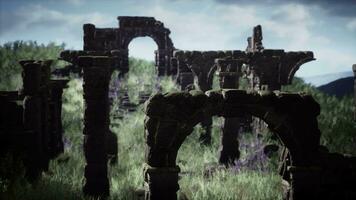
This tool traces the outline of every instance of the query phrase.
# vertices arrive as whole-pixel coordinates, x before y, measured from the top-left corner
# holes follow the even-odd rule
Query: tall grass
[[[198,138],[202,130],[200,126],[195,127],[194,131],[183,144],[178,154],[177,163],[181,169],[179,198],[184,199],[240,199],[244,200],[267,199],[281,199],[282,192],[281,179],[273,167],[269,170],[250,170],[246,168],[240,170],[217,167],[220,142],[220,130],[222,122],[221,118],[214,118],[212,130],[212,146],[198,145]],[[81,194],[81,190],[84,180],[84,166],[85,162],[82,147],[83,112],[84,110],[82,80],[73,78],[69,83],[69,87],[63,94],[63,122],[65,130],[65,153],[50,162],[50,171],[44,174],[43,178],[35,185],[30,185],[24,181],[20,168],[17,172],[16,181],[10,186],[3,177],[0,177],[0,199],[89,199]],[[143,187],[143,169],[145,145],[144,136],[144,114],[141,106],[134,112],[124,114],[122,119],[112,117],[110,129],[118,136],[119,151],[118,164],[109,167],[110,190],[111,194],[110,199],[138,199],[140,192]],[[292,86],[284,88],[284,90],[295,91],[302,91],[312,94],[321,105],[322,111],[319,121],[319,126],[323,133],[322,142],[328,146],[332,151],[346,152],[356,155],[355,149],[352,145],[355,138],[355,127],[350,120],[352,97],[346,97],[341,100],[321,94],[314,88],[296,79]],[[170,77],[156,78],[153,63],[137,59],[130,58],[130,72],[120,84],[120,89],[129,91],[130,100],[136,102],[140,91],[153,93],[159,90],[163,92],[178,91],[178,87],[174,83]],[[240,143],[249,143],[255,139],[242,137]],[[255,152],[243,151],[242,159]],[[3,85],[0,88],[10,88],[14,86]],[[1,169],[9,166],[1,165]],[[20,73],[18,70],[13,73]]]

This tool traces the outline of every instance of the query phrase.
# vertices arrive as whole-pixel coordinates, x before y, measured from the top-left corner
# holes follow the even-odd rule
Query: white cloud
[[[10,40],[7,38],[13,38],[13,34],[17,32],[17,39],[29,40],[28,39],[44,42],[47,42],[55,40],[59,43],[60,40],[66,43],[69,48],[81,49],[82,45],[82,26],[86,23],[92,23],[99,27],[111,27],[117,25],[115,17],[97,12],[81,14],[66,13],[38,5],[32,5],[27,7],[20,7],[19,9],[12,11],[7,20],[12,26],[1,31],[2,39],[2,43]],[[28,38],[32,34],[37,33],[34,37]]]
[[[55,10],[49,9],[40,5],[34,5],[24,8],[25,7],[20,8],[12,13],[16,20],[11,23],[16,24],[13,28],[18,30],[27,30],[35,28],[47,29],[45,31],[49,29],[54,29],[62,31],[70,32],[74,29],[80,29],[84,23],[91,23],[95,24],[99,26],[106,26],[114,24],[115,18],[97,12],[85,14],[69,14],[65,13]],[[12,29],[7,31],[13,31]]]
[[[220,14],[219,17],[223,21],[233,25],[236,30],[246,29],[250,29],[254,26],[262,22],[262,19],[258,16],[258,12],[255,6],[242,6],[244,7],[229,5],[231,6],[221,5],[217,7],[217,12]]]
[[[351,19],[349,22],[348,22],[346,26],[347,28],[348,29],[352,31],[355,31],[356,29],[356,18]]]
[[[67,3],[78,6],[79,5],[83,5],[85,2],[85,0],[65,0]]]
[[[311,32],[311,29],[315,22],[309,10],[305,6],[296,4],[289,4],[287,5],[278,6],[274,9],[262,9],[255,6],[242,6],[244,7],[236,6],[220,6],[219,10],[222,13],[221,18],[232,25],[238,30],[245,29],[250,29],[257,24],[261,24],[264,31],[268,32],[272,35],[284,40],[288,38],[288,47],[283,47],[289,49],[296,49],[305,47],[310,41],[312,37],[315,38]],[[319,40],[326,41],[325,37]],[[269,12],[270,16],[263,14]]]
[[[156,6],[156,7],[147,11],[144,11],[144,14],[148,16],[155,16],[156,19],[164,22],[165,26],[171,30],[171,35],[173,42],[177,48],[192,50],[212,50],[223,47],[229,38],[230,35],[226,34],[224,30],[224,26],[220,24],[218,20],[213,17],[209,17],[209,13],[203,13],[187,12],[183,14],[174,10],[169,10],[160,6]]]
[[[355,64],[355,58],[352,53],[353,52],[341,51],[337,49],[329,48],[331,49],[319,49],[315,54],[318,59],[321,60],[329,65],[329,67],[328,67],[330,71],[340,71],[351,70],[351,67],[354,62]]]

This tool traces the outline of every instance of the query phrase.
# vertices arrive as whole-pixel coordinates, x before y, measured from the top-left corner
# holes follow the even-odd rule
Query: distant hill
[[[350,71],[336,73],[326,74],[314,76],[306,77],[302,77],[305,83],[309,83],[317,87],[323,85],[324,85],[331,82],[339,79],[342,78],[353,76],[353,73],[351,69],[350,70]]]
[[[341,97],[346,95],[350,95],[354,93],[354,77],[345,77],[347,78],[342,78],[331,82],[327,84],[321,86],[316,89],[318,89],[323,92],[329,95],[333,95],[340,98]]]

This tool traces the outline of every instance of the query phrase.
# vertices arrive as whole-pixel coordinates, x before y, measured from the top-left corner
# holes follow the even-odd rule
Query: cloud
[[[328,73],[333,72],[343,71],[347,71],[351,70],[351,67],[354,62],[355,64],[355,58],[352,52],[345,51],[341,51],[337,49],[333,49],[333,48],[328,49],[324,48],[326,49],[317,49],[319,50],[315,52],[315,58],[316,56],[319,61],[328,66],[323,66],[326,71],[327,69]]]
[[[216,49],[223,48],[227,41],[231,35],[224,30],[225,26],[220,24],[219,20],[209,16],[209,13],[204,12],[186,12],[183,14],[179,12],[172,9],[168,9],[158,5],[155,8],[144,11],[143,10],[143,14],[150,16],[155,16],[157,20],[164,22],[165,26],[171,30],[171,36],[174,44],[178,44],[180,45],[175,47],[190,50],[212,50]]]
[[[79,5],[83,5],[84,4],[86,0],[65,0],[67,3],[78,6]]]
[[[351,19],[349,22],[348,22],[346,26],[347,28],[348,29],[352,31],[356,31],[356,18]]]
[[[216,2],[224,4],[248,5],[273,5],[273,6],[293,3],[308,6],[316,6],[320,7],[326,11],[328,13],[332,15],[347,17],[356,16],[356,0],[312,0],[314,1],[308,0],[291,0],[287,1],[283,0],[215,0]]]
[[[262,25],[264,36],[268,35],[272,36],[276,41],[281,40],[285,41],[288,40],[287,46],[284,46],[285,49],[299,50],[305,48],[311,41],[323,43],[328,43],[329,39],[325,36],[321,35],[317,35],[313,33],[313,28],[317,23],[314,16],[312,14],[312,10],[303,5],[293,4],[288,4],[277,6],[273,10],[269,10],[268,16],[264,14],[268,8],[255,6],[223,5],[218,8],[221,14],[220,16],[229,26],[233,26],[237,30],[251,30],[253,26],[260,24]],[[264,46],[268,49],[272,47]],[[249,31],[249,36],[252,31]]]
[[[0,35],[11,33],[15,31],[21,31],[39,28],[44,29],[54,29],[69,32],[74,29],[80,29],[84,23],[91,23],[95,24],[99,26],[104,26],[114,24],[115,18],[109,17],[103,14],[97,12],[86,14],[69,14],[65,13],[55,10],[49,9],[40,5],[31,5],[33,6],[22,7],[18,9],[11,12],[1,13],[1,28]]]
[[[263,30],[265,48],[275,49],[279,48],[288,51],[312,50],[318,60],[301,69],[301,74],[318,73],[326,73],[330,71],[342,71],[349,67],[355,53],[355,48],[349,44],[350,32],[356,30],[356,17],[332,18],[326,14],[324,3],[314,4],[308,4],[306,0],[292,1],[296,3],[280,3],[282,0],[265,0],[270,3],[257,4],[258,0],[238,0],[233,2],[243,2],[236,3],[220,0],[212,0],[205,2],[190,0],[154,0],[150,1],[134,0],[143,2],[139,3],[130,1],[120,4],[112,4],[122,6],[117,12],[126,15],[153,16],[164,23],[171,31],[171,38],[176,48],[187,50],[221,50],[237,49],[244,50],[247,44],[245,39],[251,35],[253,26],[261,23]],[[39,5],[33,5],[12,10],[0,12],[0,35],[2,39],[29,39],[48,41],[52,40],[63,41],[76,49],[80,49],[82,44],[82,24],[87,23],[92,23],[99,27],[117,27],[116,11],[107,12],[77,13],[70,3],[76,3],[68,0],[63,11],[53,7],[49,8]],[[155,42],[147,40],[136,40],[130,48],[130,52],[137,51],[133,48],[141,50],[136,54],[149,59],[154,58],[151,50],[156,48]],[[108,10],[101,4],[95,4],[95,10]],[[92,0],[84,0],[88,3]],[[347,3],[341,3],[344,7]]]

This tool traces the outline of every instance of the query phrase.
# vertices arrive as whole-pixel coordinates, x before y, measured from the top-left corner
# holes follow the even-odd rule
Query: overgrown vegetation
[[[15,90],[22,86],[21,71],[21,67],[18,62],[21,60],[30,60],[53,59],[57,59],[59,55],[59,52],[63,50],[65,46],[64,44],[58,45],[54,43],[50,43],[46,45],[42,44],[38,44],[34,41],[16,41],[14,42],[10,42],[0,45],[0,90]],[[58,64],[58,61],[53,64]]]
[[[330,96],[319,91],[314,87],[310,85],[306,84],[299,78],[294,78],[292,85],[284,87],[283,88],[284,91],[296,92],[303,92],[307,94],[311,94],[316,101],[320,104],[321,110],[318,120],[319,124],[319,128],[322,134],[321,137],[321,144],[327,146],[331,152],[337,152],[347,154],[356,155],[356,145],[355,147],[356,139],[356,123],[353,122],[354,104],[354,100],[352,96],[344,96],[343,98],[339,99],[334,96]]]
[[[212,174],[207,174],[205,169],[215,165],[218,159],[220,128],[222,122],[221,118],[214,118],[212,145],[208,147],[197,145],[201,127],[197,126],[191,136],[187,138],[178,155],[177,162],[181,168],[179,197],[183,199],[241,199],[245,200],[266,199],[281,199],[282,192],[281,179],[272,166],[270,170],[228,169],[222,169]],[[65,153],[51,162],[50,169],[36,185],[31,186],[23,180],[21,173],[17,173],[16,181],[9,185],[1,176],[0,183],[0,199],[87,199],[82,196],[81,189],[83,183],[84,167],[84,158],[82,150],[82,126],[84,105],[82,95],[82,79],[72,78],[63,96],[63,122],[65,130]],[[119,152],[119,161],[117,165],[110,166],[109,173],[111,189],[111,199],[136,199],[137,190],[143,188],[143,178],[142,174],[145,148],[143,133],[144,114],[140,106],[136,112],[125,114],[123,119],[111,118],[111,130],[118,136]],[[352,120],[352,97],[346,97],[341,100],[322,94],[313,87],[305,84],[299,79],[295,79],[293,85],[284,88],[285,91],[301,91],[311,94],[321,105],[322,110],[319,120],[319,125],[322,132],[322,141],[330,150],[345,153],[356,155],[356,150],[354,146],[356,128]],[[53,44],[46,45],[38,45],[33,42],[18,42],[1,46],[0,90],[5,89],[13,89],[20,86],[20,69],[16,62],[21,59],[35,59],[56,58],[59,52],[64,46],[57,46]],[[115,74],[111,85],[132,92],[128,95],[132,101],[137,101],[139,91],[152,92],[158,91],[160,85],[162,91],[178,91],[177,87],[170,77],[156,78],[153,63],[137,59],[130,58],[130,71],[119,86],[115,85]],[[256,140],[245,134],[246,138],[239,143],[250,143]],[[1,162],[1,169],[9,167],[11,159],[7,162]],[[13,75],[12,82],[7,79],[9,74]],[[262,165],[257,161],[254,165]],[[5,56],[8,61],[2,61]],[[245,157],[248,152],[243,151]]]

